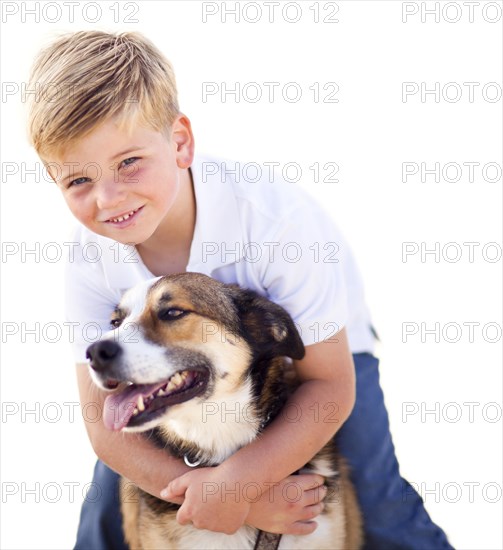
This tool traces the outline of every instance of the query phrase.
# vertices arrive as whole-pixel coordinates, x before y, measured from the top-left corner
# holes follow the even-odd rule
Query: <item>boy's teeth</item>
[[[136,210],[134,210],[123,216],[116,218],[111,218],[111,221],[114,222],[121,222],[128,219],[128,218],[136,212]]]

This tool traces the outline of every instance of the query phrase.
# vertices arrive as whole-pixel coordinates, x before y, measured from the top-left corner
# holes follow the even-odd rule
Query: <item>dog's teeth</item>
[[[137,408],[135,408],[133,412],[133,416],[137,416],[135,415],[139,414],[139,412]]]
[[[166,392],[161,388],[156,394],[156,396],[162,396],[166,395]]]
[[[167,391],[169,391],[173,390],[176,386],[176,385],[171,379],[166,388]]]
[[[171,379],[170,384],[172,381],[176,388],[182,381],[182,377],[180,375],[180,373],[176,373]]]
[[[143,402],[143,397],[144,396],[140,395],[137,403],[137,407],[139,411],[143,412],[145,409],[144,400]]]

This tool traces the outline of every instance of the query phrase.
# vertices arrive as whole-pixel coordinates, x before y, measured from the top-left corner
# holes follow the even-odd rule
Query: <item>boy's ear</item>
[[[244,332],[249,339],[253,342],[260,355],[285,356],[295,359],[302,359],[305,354],[305,349],[300,336],[291,317],[282,307],[263,297],[251,290],[243,289],[237,285],[226,285],[237,308]]]
[[[179,168],[186,169],[190,167],[194,158],[194,137],[192,132],[190,120],[185,115],[181,114],[174,121],[171,129],[173,140],[177,145],[176,158],[177,164]]]

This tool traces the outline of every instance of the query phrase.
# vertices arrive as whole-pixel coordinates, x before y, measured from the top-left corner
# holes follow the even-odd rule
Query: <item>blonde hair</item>
[[[28,90],[37,92],[29,96],[28,113],[28,140],[40,157],[48,154],[61,155],[69,145],[89,134],[99,125],[115,117],[121,131],[129,131],[134,124],[141,124],[161,132],[167,131],[179,113],[175,78],[172,66],[164,56],[147,38],[137,32],[110,33],[99,31],[81,31],[63,35],[40,51],[32,66],[29,79]]]

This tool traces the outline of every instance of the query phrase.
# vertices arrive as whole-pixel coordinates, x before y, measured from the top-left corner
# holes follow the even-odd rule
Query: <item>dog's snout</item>
[[[96,371],[102,371],[114,363],[122,353],[121,347],[115,342],[108,340],[105,340],[96,342],[87,348],[86,352],[86,356],[90,361],[91,367]]]

